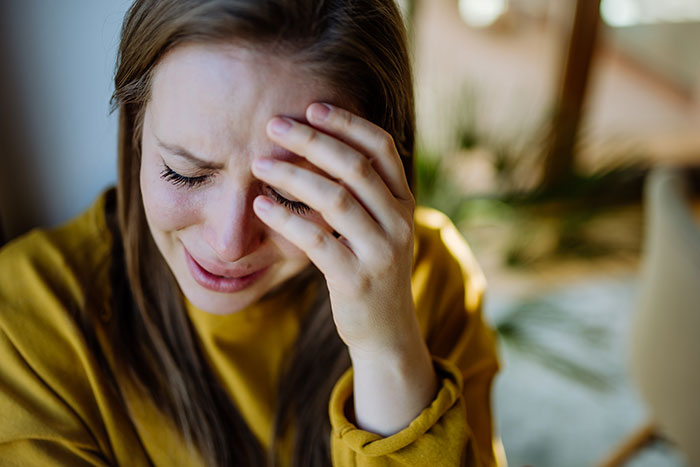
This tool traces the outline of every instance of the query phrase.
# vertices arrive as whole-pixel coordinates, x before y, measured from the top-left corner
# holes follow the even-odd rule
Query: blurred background
[[[503,367],[494,387],[494,412],[510,465],[559,466],[614,465],[613,458],[630,446],[633,456],[619,455],[631,466],[691,466],[684,446],[633,372],[635,323],[648,300],[643,299],[648,261],[649,201],[644,196],[644,181],[656,167],[669,165],[687,170],[700,162],[700,1],[688,0],[415,0],[401,2],[409,29],[415,69],[419,136],[417,162],[418,201],[446,212],[465,235],[485,271],[489,286],[485,311],[500,336]],[[113,67],[121,21],[130,1],[0,0],[0,244],[34,227],[59,224],[82,211],[116,179],[116,116],[109,114]],[[690,412],[700,407],[697,396],[688,400],[666,393]],[[686,349],[685,372],[697,374],[698,357]],[[700,219],[700,206],[691,196],[687,206]],[[698,302],[685,308],[700,312]]]

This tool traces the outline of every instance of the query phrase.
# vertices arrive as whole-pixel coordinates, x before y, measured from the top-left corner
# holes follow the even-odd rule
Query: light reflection
[[[474,27],[486,27],[492,24],[507,10],[508,4],[508,0],[459,0],[459,9],[460,15],[467,24]]]
[[[616,27],[621,27],[632,26],[640,22],[639,9],[635,0],[603,0],[601,4],[601,15],[605,22],[611,26]]]
[[[688,22],[700,22],[700,1],[693,0],[601,0],[601,16],[606,23],[614,27],[623,27],[641,24]]]

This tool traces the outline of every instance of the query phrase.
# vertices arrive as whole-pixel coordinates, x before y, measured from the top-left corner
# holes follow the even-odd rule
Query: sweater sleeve
[[[0,331],[0,423],[0,459],[3,466],[36,466],[41,465],[64,466],[108,466],[97,444],[75,412],[37,373],[13,344],[4,332]]]
[[[52,229],[38,229],[12,241],[0,249],[0,466],[90,466],[127,465],[132,466],[175,465],[169,460],[181,453],[179,460],[187,459],[188,449],[179,437],[170,437],[171,427],[161,422],[157,408],[138,399],[126,400],[125,385],[121,387],[112,351],[104,338],[111,313],[109,305],[109,265],[112,241],[105,223],[106,194],[100,197],[90,209],[68,223]],[[147,408],[137,413],[144,418],[135,419],[129,405]],[[146,423],[135,425],[146,418]]]
[[[95,208],[65,226],[50,230],[36,230],[7,244],[0,252],[0,466],[104,466],[114,464],[115,455],[107,429],[116,426],[114,417],[104,418],[102,412],[119,414],[120,406],[102,376],[104,368],[91,352],[78,316],[86,301],[85,282],[99,290],[104,271],[84,265],[99,261],[107,247],[100,245],[104,238],[83,234],[95,230],[94,218],[103,207],[98,202]],[[82,270],[89,279],[82,280]]]
[[[485,283],[483,276],[466,243],[451,222],[442,214],[424,208],[416,213],[416,249],[412,284],[418,320],[432,355],[438,381],[438,389],[434,399],[407,427],[391,436],[385,437],[357,428],[346,415],[352,412],[353,384],[352,368],[338,381],[331,395],[329,410],[332,428],[331,441],[333,465],[365,467],[386,466],[497,466],[498,439],[494,439],[490,399],[491,384],[498,369],[494,332],[482,320],[481,307]]]

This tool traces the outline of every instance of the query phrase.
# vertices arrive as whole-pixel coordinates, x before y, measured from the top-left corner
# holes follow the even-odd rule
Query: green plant
[[[588,260],[608,257],[624,252],[638,253],[641,236],[641,215],[623,218],[618,214],[630,206],[639,206],[646,169],[640,165],[621,162],[635,159],[633,152],[609,154],[608,160],[617,161],[596,170],[586,172],[576,169],[558,183],[545,186],[538,183],[549,131],[546,124],[522,125],[521,129],[509,135],[488,133],[480,130],[476,118],[477,103],[473,92],[462,92],[464,113],[455,118],[454,144],[446,144],[457,150],[440,155],[420,144],[416,159],[417,189],[418,203],[434,207],[446,213],[469,239],[472,228],[484,225],[501,230],[509,240],[499,244],[504,265],[524,270],[563,260]],[[588,324],[559,304],[534,297],[517,303],[496,321],[496,328],[503,344],[558,374],[597,390],[606,390],[612,386],[609,376],[550,345],[547,336],[559,336],[558,340],[579,339],[582,345],[592,348],[602,346],[609,335],[604,327]],[[494,182],[490,192],[473,194],[457,178],[454,168],[467,163],[471,157],[483,157],[491,164]],[[630,235],[601,235],[622,230]],[[588,144],[584,133],[579,148]]]
[[[444,165],[445,159],[429,153],[423,149],[418,151],[416,159],[416,192],[418,204],[432,207],[438,209],[450,217],[455,223],[459,222],[465,198],[455,182],[447,175]]]
[[[592,348],[600,348],[608,345],[610,335],[608,330],[604,327],[588,323],[559,305],[549,300],[539,299],[530,299],[518,303],[513,306],[495,322],[495,326],[503,344],[517,350],[520,355],[532,359],[551,371],[595,390],[604,391],[612,388],[612,378],[601,371],[581,362],[550,344],[552,335],[558,335],[559,339],[577,340],[585,346]]]

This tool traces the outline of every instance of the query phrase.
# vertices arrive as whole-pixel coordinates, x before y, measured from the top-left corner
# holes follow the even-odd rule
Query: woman
[[[119,110],[119,183],[82,216],[62,228],[34,232],[4,248],[0,257],[1,394],[0,457],[25,465],[341,465],[493,465],[489,386],[497,367],[492,337],[479,315],[483,281],[468,250],[444,216],[432,211],[416,210],[409,185],[414,134],[412,85],[402,21],[392,1],[250,0],[136,0],[125,18],[115,80],[114,106]]]

